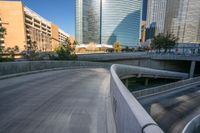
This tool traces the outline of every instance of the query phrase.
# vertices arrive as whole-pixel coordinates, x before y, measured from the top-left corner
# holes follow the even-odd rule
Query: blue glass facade
[[[121,42],[123,46],[134,46],[139,43],[140,33],[141,10],[142,8],[142,0],[119,0],[121,1],[115,0],[76,0],[76,36],[77,40],[81,43],[93,42],[105,44],[109,44],[111,45],[117,41]],[[93,38],[89,38],[88,35],[93,35]],[[88,7],[88,5],[90,6],[92,7]]]
[[[142,15],[142,20],[145,21],[146,21],[147,15],[147,10],[148,0],[143,0],[143,4]]]

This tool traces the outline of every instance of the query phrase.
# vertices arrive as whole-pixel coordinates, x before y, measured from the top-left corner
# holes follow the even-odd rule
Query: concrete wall
[[[145,68],[128,66],[124,65],[113,65],[111,68],[111,82],[110,91],[112,107],[113,112],[116,124],[117,132],[120,133],[163,133],[162,129],[160,129],[160,128],[145,110],[132,94],[128,90],[122,82],[119,77],[123,76],[127,74],[141,74],[148,75],[152,74],[153,75],[164,76],[164,73],[167,77],[169,73],[171,75],[175,75],[174,76],[179,73],[175,73],[166,71],[162,71]],[[178,76],[181,76],[181,72],[180,75]]]
[[[65,67],[69,68],[80,67],[97,67],[110,68],[111,64],[107,63],[98,63],[82,61],[25,61],[23,62],[12,62],[0,63],[0,76],[10,74],[12,74],[26,72],[40,70],[56,68],[60,68]]]
[[[182,54],[180,55],[176,54],[162,53],[157,53],[139,52],[131,52],[129,53],[108,53],[90,54],[84,54],[78,55],[78,59],[80,60],[91,61],[106,61],[123,60],[127,60],[144,59],[160,60],[164,60],[169,61],[169,60],[173,61],[192,61],[190,60],[196,61],[200,61],[199,55],[191,55],[193,54],[187,55]]]
[[[128,77],[135,77],[133,76],[142,77],[148,77],[163,78],[180,79],[184,79],[188,78],[188,74],[179,72],[175,72],[163,70],[159,70],[148,68],[135,66],[123,65],[117,65],[116,69],[117,73],[120,78],[120,79],[124,79]]]
[[[197,116],[190,121],[185,127],[182,132],[183,133],[197,133],[198,130],[197,129],[199,128],[200,124],[200,115]]]
[[[160,60],[144,59],[136,59],[132,60],[122,60],[114,61],[110,61],[110,63],[117,64],[122,64],[136,66],[146,67],[155,69],[164,70],[174,71],[185,72],[189,72],[190,68],[190,62],[186,61],[164,61]]]
[[[163,54],[165,53],[160,54],[143,52],[134,52],[130,53],[120,53],[94,54],[90,54],[78,55],[78,59],[81,60],[94,61],[103,62],[107,62],[115,64],[124,64],[129,65],[146,67],[163,70],[175,71],[184,72],[191,73],[191,75],[192,78],[193,74],[200,74],[200,73],[197,68],[196,70],[195,68],[195,73],[192,73],[190,72],[191,62],[192,61],[197,61],[196,65],[197,64],[200,64],[198,63],[200,60],[200,56],[198,55],[186,55],[168,54],[169,53]]]

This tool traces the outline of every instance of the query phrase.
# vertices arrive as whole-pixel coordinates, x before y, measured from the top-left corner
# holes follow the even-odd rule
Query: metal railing
[[[169,49],[166,51],[162,49],[160,51],[158,50],[148,50],[146,53],[149,55],[156,55],[154,54],[159,55],[157,54],[162,55],[174,55],[178,56],[176,55],[189,56],[200,56],[200,44],[199,46],[193,47],[177,47]]]
[[[172,83],[165,85],[160,86],[146,89],[138,91],[133,92],[132,94],[137,98],[145,97],[148,96],[153,95],[164,92],[171,91],[173,88],[173,90],[175,89],[179,89],[177,88],[185,85],[190,84],[197,82],[199,82],[200,81],[200,77],[195,77],[197,78],[194,78],[183,80],[173,83]]]

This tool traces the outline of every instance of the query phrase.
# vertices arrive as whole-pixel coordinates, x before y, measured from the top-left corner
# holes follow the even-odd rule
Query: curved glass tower
[[[141,10],[142,4],[142,0],[119,0],[121,1],[113,0],[76,0],[76,39],[81,43],[86,43],[93,42],[103,44],[109,44],[111,45],[117,41],[121,42],[123,46],[135,46],[139,41],[140,30]]]

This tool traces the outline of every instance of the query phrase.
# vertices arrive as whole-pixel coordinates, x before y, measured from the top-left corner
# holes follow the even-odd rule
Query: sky
[[[43,17],[59,26],[60,28],[71,35],[75,36],[75,0],[22,0],[25,5],[42,16]],[[143,15],[143,20],[147,19],[146,18],[146,10],[144,10]],[[144,0],[144,3],[143,8],[145,9],[147,5],[147,0]]]
[[[71,35],[73,35],[74,37],[75,31],[75,0],[22,0],[25,5],[37,13],[41,16],[50,21],[54,23],[60,27],[63,30]]]

